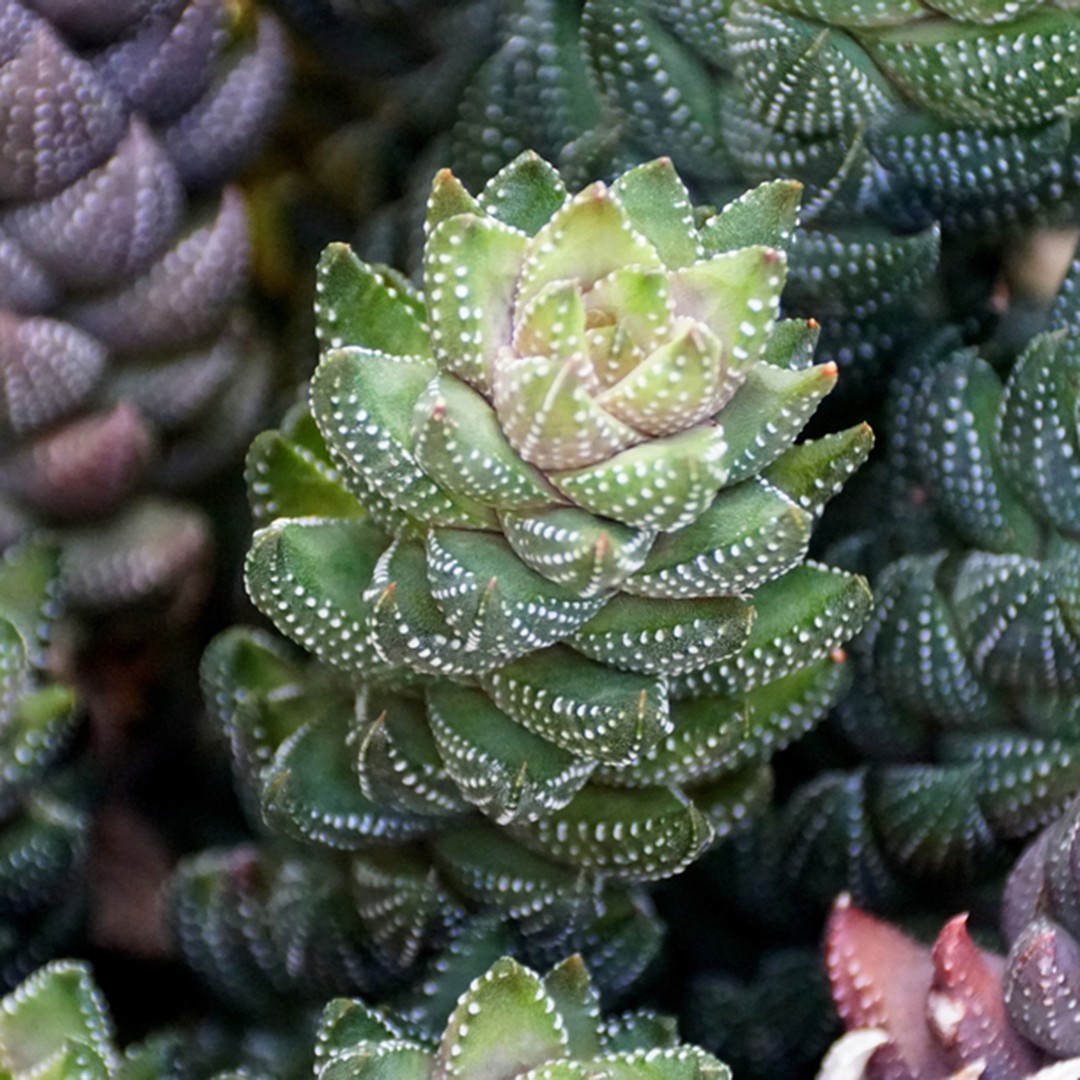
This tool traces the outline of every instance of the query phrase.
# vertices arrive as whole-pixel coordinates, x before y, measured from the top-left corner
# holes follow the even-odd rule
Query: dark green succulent
[[[7,545],[41,522],[69,531],[65,568],[69,602],[91,608],[115,607],[173,591],[193,579],[208,546],[207,522],[194,510],[146,493],[190,486],[238,452],[254,424],[269,380],[266,356],[241,305],[248,275],[249,237],[243,197],[224,182],[250,153],[277,105],[284,74],[283,41],[273,18],[218,0],[168,0],[155,4],[24,4],[10,0],[0,19],[0,48],[5,72],[0,94],[0,441],[0,543]]]
[[[897,897],[900,883],[964,878],[1002,854],[1002,841],[1025,836],[1055,816],[1080,788],[1080,637],[1075,616],[1080,575],[1077,395],[1080,349],[1077,291],[1080,264],[1074,264],[1046,330],[1031,341],[1004,381],[975,349],[936,349],[897,384],[892,458],[897,502],[887,516],[893,521],[912,517],[912,500],[925,524],[922,545],[884,569],[875,581],[876,611],[853,648],[856,689],[836,712],[836,727],[864,763],[856,772],[825,772],[794,794],[772,834],[777,870],[823,904],[838,888],[850,888],[859,902],[879,905]],[[888,527],[866,533],[874,547],[888,542]]]

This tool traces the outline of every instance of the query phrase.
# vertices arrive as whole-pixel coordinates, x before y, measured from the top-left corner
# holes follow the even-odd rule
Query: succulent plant
[[[268,379],[267,359],[239,305],[248,276],[248,228],[241,193],[221,184],[250,153],[275,109],[284,73],[283,41],[274,19],[247,6],[215,0],[160,0],[154,3],[25,4],[9,0],[0,19],[4,78],[0,96],[0,347],[5,389],[0,402],[0,542],[9,543],[38,522],[70,529],[65,584],[71,603],[94,608],[149,598],[192,577],[207,545],[207,523],[197,511],[145,495],[148,490],[190,485],[239,450],[255,421]]]
[[[9,988],[63,946],[80,924],[86,902],[83,872],[91,818],[87,776],[72,752],[81,719],[72,689],[48,675],[46,643],[56,611],[57,552],[35,543],[10,550],[0,563],[0,846],[0,987]]]
[[[446,1072],[464,1079],[483,1077],[595,1076],[600,1077],[688,1077],[694,1080],[730,1080],[728,1068],[697,1046],[679,1044],[672,1021],[644,1011],[601,1020],[599,1002],[580,957],[571,957],[543,977],[505,956],[472,982],[445,1018],[445,1027],[433,1037],[418,1036],[409,1023],[354,1000],[339,999],[326,1006],[316,1043],[316,1077],[321,1080],[342,1076],[435,1076]]]
[[[849,1032],[826,1055],[818,1080],[1067,1080],[1080,1070],[1080,1060],[1070,1054],[1043,1053],[1017,1024],[1003,984],[1004,958],[977,946],[967,931],[967,915],[959,915],[947,923],[931,947],[922,946],[896,928],[857,909],[845,894],[836,902],[826,934],[826,961],[837,1009]]]
[[[829,722],[859,768],[823,772],[797,791],[766,830],[754,859],[771,864],[799,897],[824,905],[838,889],[849,889],[859,903],[879,908],[897,903],[909,886],[967,879],[1005,857],[1004,841],[1025,837],[1057,815],[1080,788],[1077,710],[1080,669],[1074,609],[1080,553],[1076,506],[1076,373],[1080,358],[1080,316],[1076,305],[1080,264],[1074,264],[1044,330],[1029,342],[1004,382],[975,349],[938,342],[896,385],[888,481],[896,498],[879,516],[887,524],[866,534],[862,542],[875,550],[888,545],[889,525],[900,520],[909,552],[875,577],[876,612],[852,647],[855,688]]]
[[[430,205],[424,298],[404,280],[335,246],[324,257],[317,291],[323,359],[312,382],[311,413],[257,439],[248,461],[256,514],[263,522],[248,559],[248,590],[278,628],[363,687],[356,711],[284,743],[270,767],[272,798],[298,835],[345,847],[439,830],[478,809],[514,838],[512,848],[599,879],[650,880],[678,872],[768,791],[768,754],[812,726],[837,691],[844,670],[838,648],[862,622],[869,596],[861,578],[803,561],[814,514],[866,455],[870,438],[865,425],[813,442],[790,445],[836,377],[835,368],[807,366],[816,328],[803,322],[774,324],[785,259],[775,248],[794,219],[796,190],[789,184],[764,185],[698,228],[671,163],[661,160],[570,197],[552,167],[527,154],[494,178],[477,200],[445,172],[437,177]],[[317,813],[309,801],[326,783],[301,789],[301,755],[322,741],[354,743],[357,772],[341,773],[339,814]]]

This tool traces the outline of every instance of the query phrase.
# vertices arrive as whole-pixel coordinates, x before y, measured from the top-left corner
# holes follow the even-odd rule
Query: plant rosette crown
[[[649,881],[677,872],[769,796],[771,752],[807,731],[835,698],[844,676],[840,647],[864,622],[871,598],[862,578],[805,560],[814,517],[869,452],[867,426],[793,445],[807,419],[836,381],[835,365],[811,365],[817,324],[776,318],[787,263],[781,247],[795,226],[799,185],[783,181],[764,184],[700,224],[671,162],[661,158],[571,196],[553,167],[529,152],[506,167],[475,198],[446,170],[436,177],[428,209],[422,293],[394,271],[364,264],[344,244],[329,247],[318,269],[317,318],[323,355],[311,386],[310,409],[256,440],[249,457],[249,481],[259,530],[246,566],[250,595],[280,630],[361,686],[355,714],[310,723],[280,745],[264,768],[264,793],[294,833],[346,849],[441,830],[479,809],[506,829],[513,847],[594,877]],[[329,801],[318,777],[334,741],[353,773]]]

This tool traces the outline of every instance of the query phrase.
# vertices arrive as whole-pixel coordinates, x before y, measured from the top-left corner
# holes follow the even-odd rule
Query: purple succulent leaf
[[[0,471],[0,486],[15,493],[40,513],[59,520],[71,520],[113,513],[138,485],[153,454],[152,436],[144,420],[131,406],[121,405],[108,412],[83,417],[34,440],[9,460]]]
[[[33,31],[39,21],[29,9],[13,0],[9,0],[0,9],[0,64],[6,64],[16,57],[25,46]]]
[[[1061,818],[1045,831],[1048,837],[1043,866],[1045,882],[1047,913],[1075,938],[1080,934],[1080,804],[1073,801]]]
[[[159,260],[132,282],[111,293],[73,306],[70,315],[71,321],[89,331],[118,352],[129,353],[179,347],[196,341],[219,327],[244,286],[248,264],[249,244],[246,214],[242,196],[236,188],[225,188],[215,217],[182,236]]]
[[[242,362],[245,348],[250,342],[240,327],[235,327],[208,346],[194,349],[152,363],[128,365],[112,374],[108,384],[108,396],[118,401],[129,401],[160,430],[169,431],[186,426],[223,393],[229,381]]]
[[[93,4],[85,0],[27,0],[28,4],[63,32],[76,38],[82,43],[103,42],[112,39],[147,15],[153,6],[155,0],[94,0]]]
[[[67,323],[45,318],[21,318],[0,310],[0,430],[19,437],[37,430],[68,414],[87,398],[97,384],[106,364],[106,350],[98,341]]]
[[[229,57],[225,67],[201,98],[161,133],[165,148],[179,170],[182,180],[191,189],[206,189],[217,185],[234,172],[248,159],[267,130],[270,121],[284,97],[287,81],[287,61],[284,35],[277,20],[264,14],[259,18],[256,41]]]
[[[1011,870],[1003,894],[1001,915],[1002,933],[1010,947],[1034,918],[1048,911],[1047,887],[1044,870],[1047,851],[1055,826],[1050,826],[1040,832],[1024,851]]]
[[[159,257],[176,231],[184,205],[184,193],[178,174],[156,139],[142,122],[134,118],[126,136],[106,163],[93,170],[50,199],[18,207],[3,218],[3,225],[60,282],[72,288],[100,287],[132,276]]]
[[[50,197],[104,160],[113,151],[126,129],[126,114],[121,100],[101,81],[88,62],[72,54],[44,19],[23,20],[14,18],[20,5],[11,0],[9,19],[17,49],[0,71],[0,198],[18,201]],[[25,107],[27,100],[35,102],[32,109]]]
[[[1080,947],[1068,932],[1045,916],[1037,916],[1013,942],[1008,956],[1004,986],[1005,1005],[1017,1029],[1028,1039],[1057,1057],[1080,1054]]]
[[[48,310],[58,301],[59,292],[55,284],[19,243],[11,237],[0,232],[0,308],[27,315],[42,313]]]
[[[150,14],[136,25],[133,35],[105,50],[96,57],[95,66],[103,80],[124,96],[130,107],[142,113],[156,125],[173,119],[194,103],[206,89],[212,77],[217,54],[224,42],[224,24],[228,8],[219,0],[158,0]]]

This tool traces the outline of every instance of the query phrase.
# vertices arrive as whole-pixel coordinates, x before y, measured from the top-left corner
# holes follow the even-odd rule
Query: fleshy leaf
[[[422,306],[411,296],[402,294],[403,286],[386,272],[362,262],[347,244],[337,243],[328,246],[320,259],[316,274],[316,333],[323,351],[354,345],[391,356],[430,358],[432,354]]]
[[[430,687],[427,693],[428,717],[441,757],[467,799],[501,824],[529,820],[556,810],[570,801],[588,778],[595,765],[561,749],[505,716],[483,692],[472,688],[444,685]]]
[[[561,747],[584,758],[611,763],[627,763],[670,730],[665,681],[659,678],[609,669],[561,646],[531,654],[496,669],[481,677],[481,682],[498,707],[526,728]]]

